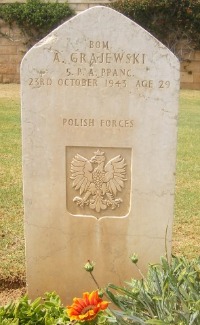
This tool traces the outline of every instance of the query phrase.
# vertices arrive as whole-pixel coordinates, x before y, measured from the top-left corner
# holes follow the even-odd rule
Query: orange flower
[[[67,306],[67,311],[69,318],[70,316],[70,321],[74,320],[81,321],[91,320],[95,318],[98,312],[107,308],[109,303],[110,302],[104,301],[99,297],[98,292],[99,291],[94,291],[90,293],[87,293],[89,292],[83,293],[83,298],[75,298],[73,299],[73,303],[71,306]]]

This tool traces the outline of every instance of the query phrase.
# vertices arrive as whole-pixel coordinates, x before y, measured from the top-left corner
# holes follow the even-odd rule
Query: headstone
[[[125,281],[136,275],[129,259],[130,255],[135,252],[139,255],[139,266],[144,273],[149,263],[157,262],[167,252],[170,256],[174,195],[176,143],[179,81],[179,61],[168,49],[141,27],[117,12],[109,8],[99,6],[90,9],[76,16],[56,29],[31,49],[24,57],[21,69],[23,147],[23,161],[27,278],[28,290],[30,297],[42,296],[44,292],[54,290],[61,295],[63,301],[69,303],[74,296],[80,296],[83,292],[95,289],[95,285],[83,266],[89,259],[96,264],[94,273],[100,285],[104,286],[110,282],[123,285]]]

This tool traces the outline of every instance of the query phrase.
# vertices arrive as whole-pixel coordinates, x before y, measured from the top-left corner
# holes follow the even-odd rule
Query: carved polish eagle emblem
[[[106,158],[104,152],[97,150],[92,158],[88,159],[78,154],[72,159],[71,166],[71,179],[73,180],[72,187],[80,193],[80,196],[74,196],[73,201],[78,205],[76,206],[84,207],[85,205],[97,212],[107,209],[109,207],[112,209],[119,207],[122,200],[121,198],[117,197],[117,192],[121,192],[124,187],[124,183],[127,179],[125,178],[126,174],[126,164],[123,157],[119,155],[111,159],[105,164]]]

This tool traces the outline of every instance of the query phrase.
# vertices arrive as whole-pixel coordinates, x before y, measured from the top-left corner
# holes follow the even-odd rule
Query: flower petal
[[[69,316],[71,321],[73,320],[82,321],[91,320],[95,318],[99,311],[106,309],[108,306],[109,302],[105,301],[104,301],[99,297],[98,292],[99,291],[94,291],[90,293],[88,292],[83,293],[83,298],[75,298],[73,299],[73,303],[71,306],[67,306],[67,310],[68,316]]]
[[[100,309],[103,310],[107,308],[109,304],[110,303],[106,301],[102,301],[100,304]]]
[[[97,304],[99,299],[98,292],[96,291],[94,291],[90,293],[89,297],[89,301],[91,305],[96,305]]]
[[[89,292],[85,292],[84,294],[83,292],[83,299],[85,302],[87,306],[89,303]]]

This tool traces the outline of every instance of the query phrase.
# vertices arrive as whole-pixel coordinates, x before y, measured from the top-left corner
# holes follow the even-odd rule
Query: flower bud
[[[132,262],[132,263],[137,264],[138,260],[138,256],[136,254],[132,254],[130,257],[130,258]]]
[[[90,262],[90,260],[88,260],[88,261],[84,266],[85,270],[88,272],[92,272],[94,268],[95,263],[94,262]]]
[[[98,295],[101,299],[103,297],[104,293],[105,292],[101,289],[99,290],[98,291]]]

